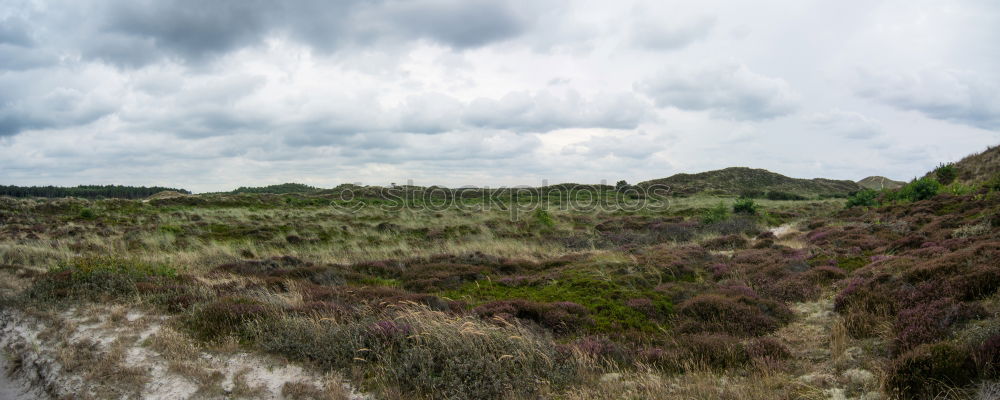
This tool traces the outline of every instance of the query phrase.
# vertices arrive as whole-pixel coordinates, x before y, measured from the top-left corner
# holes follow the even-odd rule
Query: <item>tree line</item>
[[[74,197],[91,199],[106,198],[114,198],[133,199],[144,198],[162,191],[174,191],[186,194],[190,194],[188,190],[174,188],[113,185],[81,185],[74,187],[40,186],[24,187],[26,186],[0,185],[0,196],[23,197],[43,197],[47,198]]]

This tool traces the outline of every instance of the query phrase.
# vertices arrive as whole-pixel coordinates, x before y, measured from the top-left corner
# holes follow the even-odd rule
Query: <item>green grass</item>
[[[650,289],[637,289],[621,283],[599,279],[578,271],[567,273],[561,278],[537,285],[509,286],[493,281],[480,281],[469,283],[456,290],[446,292],[441,295],[450,298],[471,300],[475,305],[495,300],[524,299],[541,302],[556,302],[565,301],[577,303],[591,311],[595,324],[593,328],[595,332],[609,333],[628,328],[652,333],[658,329],[658,323],[642,313],[626,305],[627,300],[641,298],[646,298],[651,300],[656,311],[661,317],[669,316],[673,306],[667,298],[662,294]]]

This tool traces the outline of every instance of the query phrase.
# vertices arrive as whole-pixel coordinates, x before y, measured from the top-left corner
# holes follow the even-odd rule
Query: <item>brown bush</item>
[[[702,247],[712,250],[733,250],[746,248],[749,243],[747,239],[740,235],[734,234],[732,235],[722,236],[708,240],[702,243]]]
[[[935,398],[955,387],[961,387],[972,383],[977,376],[977,371],[975,363],[967,350],[957,345],[945,342],[931,344],[923,344],[903,354],[891,364],[887,372],[886,387],[889,392],[901,398]]]
[[[498,317],[503,319],[516,318],[533,322],[558,333],[572,332],[593,325],[593,321],[589,315],[589,310],[579,304],[567,302],[542,303],[519,299],[513,300],[504,300],[487,303],[475,308],[473,312],[483,318],[491,318]]]
[[[717,295],[707,294],[694,297],[680,304],[678,308],[678,315],[682,318],[678,327],[681,332],[690,333],[721,333],[743,337],[763,335],[774,331],[792,318],[792,312],[782,304],[771,300],[741,296],[733,298]]]

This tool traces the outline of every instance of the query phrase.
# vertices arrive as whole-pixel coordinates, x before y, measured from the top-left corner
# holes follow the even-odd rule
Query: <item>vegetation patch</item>
[[[478,303],[487,303],[491,301],[523,299],[543,303],[567,302],[577,304],[587,309],[594,321],[591,329],[596,332],[611,332],[629,329],[651,332],[656,330],[658,321],[664,320],[672,311],[672,304],[664,295],[651,289],[642,290],[606,280],[602,280],[582,274],[569,274],[560,278],[523,285],[513,285],[492,281],[467,284],[459,289],[444,293],[446,297],[458,299],[469,299]],[[629,306],[627,301],[638,298],[649,299],[652,311],[652,318],[645,312]]]

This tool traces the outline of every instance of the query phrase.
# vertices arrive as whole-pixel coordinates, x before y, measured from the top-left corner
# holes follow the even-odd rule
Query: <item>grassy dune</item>
[[[1000,332],[997,314],[1000,194],[985,187],[962,195],[942,194],[927,200],[844,210],[844,201],[756,201],[733,213],[735,198],[683,197],[640,210],[611,209],[576,211],[556,202],[543,209],[526,209],[513,219],[508,209],[473,210],[467,207],[383,209],[377,196],[351,199],[366,206],[350,210],[327,194],[221,194],[167,197],[150,201],[0,198],[0,264],[5,275],[3,307],[50,316],[79,305],[123,309],[138,308],[163,317],[171,340],[221,355],[238,350],[274,356],[321,373],[334,373],[374,398],[778,398],[971,396],[992,389]],[[288,397],[311,398],[316,392],[290,386]],[[205,374],[190,373],[185,379],[206,383]],[[137,382],[144,382],[141,371],[130,370]]]

